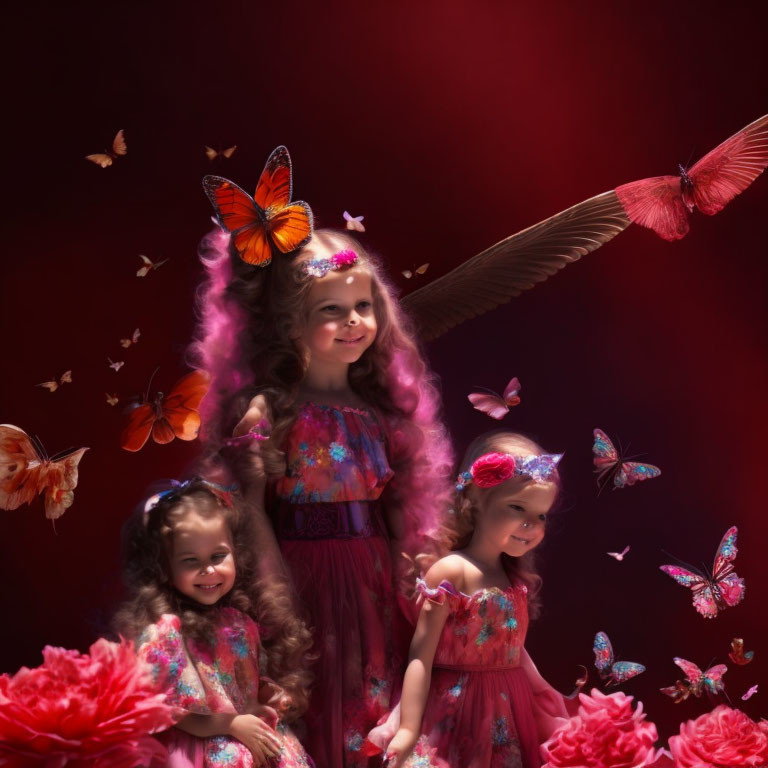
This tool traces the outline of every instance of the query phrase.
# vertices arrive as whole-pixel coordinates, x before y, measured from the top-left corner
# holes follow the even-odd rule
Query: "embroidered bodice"
[[[425,598],[440,604],[449,603],[451,609],[442,631],[433,663],[437,667],[469,669],[498,669],[518,666],[528,625],[527,590],[526,585],[518,584],[503,590],[498,588],[482,589],[470,595],[460,592],[448,581],[443,581],[434,589],[430,589],[423,580],[418,580],[417,588]]]

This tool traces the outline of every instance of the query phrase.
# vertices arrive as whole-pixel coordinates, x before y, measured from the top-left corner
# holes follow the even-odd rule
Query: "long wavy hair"
[[[305,353],[298,340],[307,317],[306,300],[314,278],[306,274],[301,266],[310,258],[349,249],[358,253],[358,266],[370,273],[378,331],[374,342],[349,369],[349,385],[381,418],[388,440],[389,461],[395,474],[385,495],[390,521],[395,510],[395,535],[409,554],[421,553],[433,540],[440,511],[450,503],[451,446],[440,417],[440,400],[436,379],[429,371],[417,345],[411,325],[399,307],[394,288],[386,278],[380,261],[351,236],[334,230],[319,229],[305,247],[292,255],[277,255],[266,269],[249,266],[238,257],[227,234],[217,230],[203,239],[199,253],[209,275],[199,294],[199,323],[197,339],[190,350],[193,363],[211,374],[211,389],[202,404],[203,439],[211,453],[218,452],[256,393],[262,393],[269,404],[272,432],[262,451],[266,472],[274,479],[285,473],[284,445],[299,411],[298,392],[306,372]]]
[[[256,559],[257,543],[253,534],[252,518],[237,495],[233,495],[233,506],[227,506],[201,481],[194,481],[179,492],[163,498],[146,514],[142,503],[124,525],[122,539],[123,577],[129,597],[114,615],[115,630],[125,637],[135,640],[147,626],[158,621],[163,614],[176,614],[180,619],[183,636],[193,638],[210,638],[215,625],[217,609],[229,605],[249,615],[258,623],[262,645],[260,660],[261,669],[288,696],[280,697],[284,704],[282,717],[287,720],[296,719],[306,708],[311,677],[307,671],[310,661],[311,635],[303,622],[294,615],[291,593],[287,584],[274,579],[266,581],[257,577]],[[205,606],[182,594],[171,583],[170,556],[175,528],[190,510],[207,519],[223,516],[230,532],[235,563],[235,580],[232,589],[212,606]]]
[[[471,483],[455,493],[453,506],[444,516],[441,522],[439,539],[442,553],[463,549],[469,545],[474,531],[477,516],[482,513],[484,498],[493,488],[481,488]],[[478,436],[469,446],[461,462],[458,474],[469,470],[476,459],[485,454],[495,452],[507,453],[518,456],[540,455],[547,452],[533,440],[519,433],[497,430]],[[502,562],[510,581],[520,580],[528,587],[529,615],[535,619],[541,612],[540,592],[542,581],[536,566],[536,551],[532,550],[519,557],[512,557],[502,553]],[[561,490],[560,474],[555,470],[550,479],[557,487],[557,497]],[[533,481],[521,476],[518,480],[521,485]],[[556,496],[553,508],[557,502]]]

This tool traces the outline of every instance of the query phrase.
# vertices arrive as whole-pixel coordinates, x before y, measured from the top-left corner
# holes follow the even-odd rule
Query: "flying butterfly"
[[[236,249],[241,259],[249,264],[264,267],[270,263],[274,250],[283,253],[288,253],[304,245],[311,237],[313,225],[312,213],[308,204],[301,201],[291,202],[292,190],[292,173],[290,157],[287,149],[280,145],[270,155],[259,179],[253,198],[232,182],[219,176],[208,175],[203,178],[203,187],[217,214],[219,225],[230,233]]]
[[[425,274],[430,265],[429,263],[425,263],[417,267],[410,269],[403,270],[401,273],[406,279],[410,279],[414,277],[414,275],[421,275]]]
[[[121,447],[128,451],[135,452],[140,450],[151,436],[156,443],[163,444],[171,442],[175,437],[187,441],[196,440],[201,422],[198,408],[208,389],[209,377],[204,371],[196,370],[184,376],[176,383],[166,397],[163,392],[159,392],[150,400],[148,391],[142,403],[131,412],[130,419],[121,436]]]
[[[676,656],[673,661],[685,672],[686,681],[676,681],[675,685],[662,688],[661,692],[673,699],[677,704],[693,695],[699,698],[706,691],[712,694],[717,694],[724,691],[723,675],[727,672],[727,666],[723,664],[716,665],[703,672],[696,664]]]
[[[108,362],[108,366],[116,372],[118,372],[125,365],[124,361],[119,361],[115,362],[110,359],[112,358],[107,357]]]
[[[638,462],[624,460],[606,433],[596,427],[593,431],[593,459],[595,471],[598,475],[597,482],[600,489],[612,482],[614,490],[633,485],[637,482],[657,477],[661,474],[661,470],[654,465]]]
[[[51,393],[56,391],[63,383],[72,383],[72,371],[70,370],[64,372],[58,380],[55,379],[37,384],[37,386],[46,388]]]
[[[621,552],[607,552],[608,555],[612,557],[619,562],[623,561],[624,558],[630,549],[628,544]]]
[[[208,159],[212,161],[219,157],[223,157],[227,159],[231,158],[237,148],[237,145],[233,145],[233,146],[223,150],[218,151],[206,145],[205,148],[205,153]]]
[[[669,175],[644,179],[617,187],[615,192],[630,220],[642,226],[650,228],[667,241],[673,241],[684,237],[689,230],[688,215],[696,208],[708,215],[713,215],[721,210],[737,195],[745,190],[762,172],[768,164],[768,115],[765,115],[732,136],[702,158],[689,169],[679,166],[679,176]]]
[[[136,274],[137,277],[145,277],[151,270],[157,270],[161,266],[170,260],[168,258],[158,262],[154,262],[146,256],[140,254],[139,257],[145,266],[140,267]]]
[[[472,393],[468,395],[468,399],[476,409],[497,420],[501,420],[509,412],[510,408],[518,405],[521,401],[519,394],[521,385],[517,377],[513,377],[508,383],[502,395],[488,389],[487,393]]]
[[[754,695],[758,692],[758,685],[756,684],[752,686],[742,695],[741,699],[744,701],[748,700]]]
[[[114,395],[110,395],[109,393],[105,393],[107,405],[108,403],[110,406],[114,406],[118,404],[119,400],[118,396],[116,394]]]
[[[733,638],[731,642],[731,650],[729,653],[729,658],[738,665],[743,666],[751,662],[754,657],[754,651],[744,651],[744,642],[742,638]]]
[[[84,158],[104,168],[111,166],[117,157],[127,155],[127,145],[124,136],[124,130],[120,129],[117,133],[113,140],[111,150],[107,150],[103,153],[90,154]]]
[[[355,231],[363,233],[366,231],[365,227],[362,223],[364,216],[362,215],[354,217],[345,210],[343,213],[343,217],[346,223],[346,230]]]
[[[128,348],[132,345],[138,343],[140,336],[140,332],[139,328],[135,328],[133,335],[129,338],[124,338],[120,340],[120,343],[123,348]]]
[[[635,662],[615,661],[612,646],[606,633],[600,631],[595,636],[593,644],[593,650],[595,657],[595,666],[602,680],[608,681],[608,685],[619,685],[644,672],[645,666]]]
[[[39,494],[44,494],[46,518],[56,520],[72,505],[78,480],[78,465],[88,448],[81,448],[57,459],[48,459],[42,449],[37,447],[30,437],[18,427],[4,423],[0,428],[0,508],[12,510],[32,501]]]
[[[660,569],[671,577],[679,584],[691,588],[693,605],[697,612],[705,618],[715,618],[719,611],[736,605],[743,600],[745,593],[745,584],[743,579],[738,577],[732,564],[737,555],[737,527],[733,526],[726,531],[717,550],[711,575],[706,574],[690,566],[688,569],[675,565],[661,565]]]

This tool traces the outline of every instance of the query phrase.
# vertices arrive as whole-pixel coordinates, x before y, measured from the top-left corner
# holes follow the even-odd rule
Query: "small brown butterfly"
[[[404,270],[400,273],[407,279],[411,279],[415,275],[422,275],[426,272],[430,265],[429,263],[426,263],[411,270],[411,269]]]
[[[59,387],[61,385],[65,383],[72,383],[72,371],[68,370],[62,374],[59,380],[54,379],[35,385],[48,389],[49,392],[55,392]]]
[[[231,158],[237,148],[237,145],[235,145],[226,149],[218,151],[206,145],[205,148],[205,153],[209,160],[214,161],[217,157],[221,156],[227,159]]]
[[[120,129],[117,133],[112,143],[112,147],[111,151],[106,149],[104,153],[89,154],[84,158],[98,165],[103,168],[107,168],[113,164],[113,160],[120,156],[125,156],[127,153],[127,147],[124,135],[124,130]]]
[[[140,332],[139,328],[136,328],[131,338],[124,338],[120,340],[120,343],[123,348],[129,348],[132,344],[136,344],[140,337]]]
[[[110,395],[109,393],[105,393],[106,398],[106,402],[111,406],[115,406],[119,401],[119,399],[117,395]]]
[[[154,262],[144,255],[139,255],[139,258],[143,261],[144,265],[137,271],[136,276],[139,277],[144,277],[151,271],[157,269],[169,260],[168,258],[158,262]]]

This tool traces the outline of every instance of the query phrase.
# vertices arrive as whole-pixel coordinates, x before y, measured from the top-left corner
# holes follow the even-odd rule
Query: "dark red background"
[[[84,648],[105,630],[119,590],[118,537],[121,523],[153,479],[177,475],[195,455],[196,444],[149,445],[136,456],[117,445],[124,416],[105,402],[104,392],[139,395],[157,365],[156,386],[167,389],[185,369],[182,358],[194,324],[193,297],[202,272],[194,253],[212,213],[199,185],[203,173],[220,172],[251,189],[271,148],[285,142],[294,159],[296,196],[310,201],[320,225],[340,226],[342,210],[365,215],[365,242],[384,255],[404,292],[412,287],[399,270],[430,261],[427,281],[518,229],[628,180],[673,171],[767,111],[766,14],[712,2],[587,3],[433,2],[415,3],[98,3],[17,5],[6,18],[4,190],[2,325],[5,344],[0,418],[40,437],[50,453],[87,444],[74,505],[52,530],[38,503],[1,515],[4,671],[39,663],[43,643]],[[447,418],[459,448],[492,422],[470,408],[465,396],[474,384],[500,389],[514,373],[523,381],[523,402],[504,423],[536,435],[551,450],[565,451],[566,507],[541,550],[546,611],[529,635],[529,649],[546,676],[565,692],[591,656],[591,639],[599,628],[608,632],[621,658],[645,662],[648,672],[628,685],[666,735],[709,706],[704,700],[674,705],[656,690],[680,677],[671,657],[680,655],[702,665],[725,658],[732,636],[759,652],[747,668],[731,666],[726,679],[731,698],[753,716],[764,714],[768,687],[744,705],[739,697],[750,684],[766,680],[765,580],[766,275],[765,217],[768,179],[762,178],[714,219],[695,214],[690,235],[674,246],[636,227],[509,305],[455,330],[427,348],[432,364],[442,378]],[[749,584],[745,603],[708,622],[694,613],[688,593],[658,570],[664,548],[689,561],[710,563],[721,534],[733,523],[741,528],[737,570]],[[659,480],[598,498],[591,472],[591,429],[598,425],[664,469]],[[104,171],[82,157],[106,148],[119,127],[126,130],[129,154]],[[171,261],[143,280],[135,278],[139,253]],[[52,394],[33,385],[72,368],[75,382]],[[208,163],[202,147],[240,145],[232,160]],[[117,342],[139,326],[139,346],[123,351]],[[623,564],[605,555],[627,544],[633,548]],[[106,356],[127,361],[117,375],[107,367]]]

